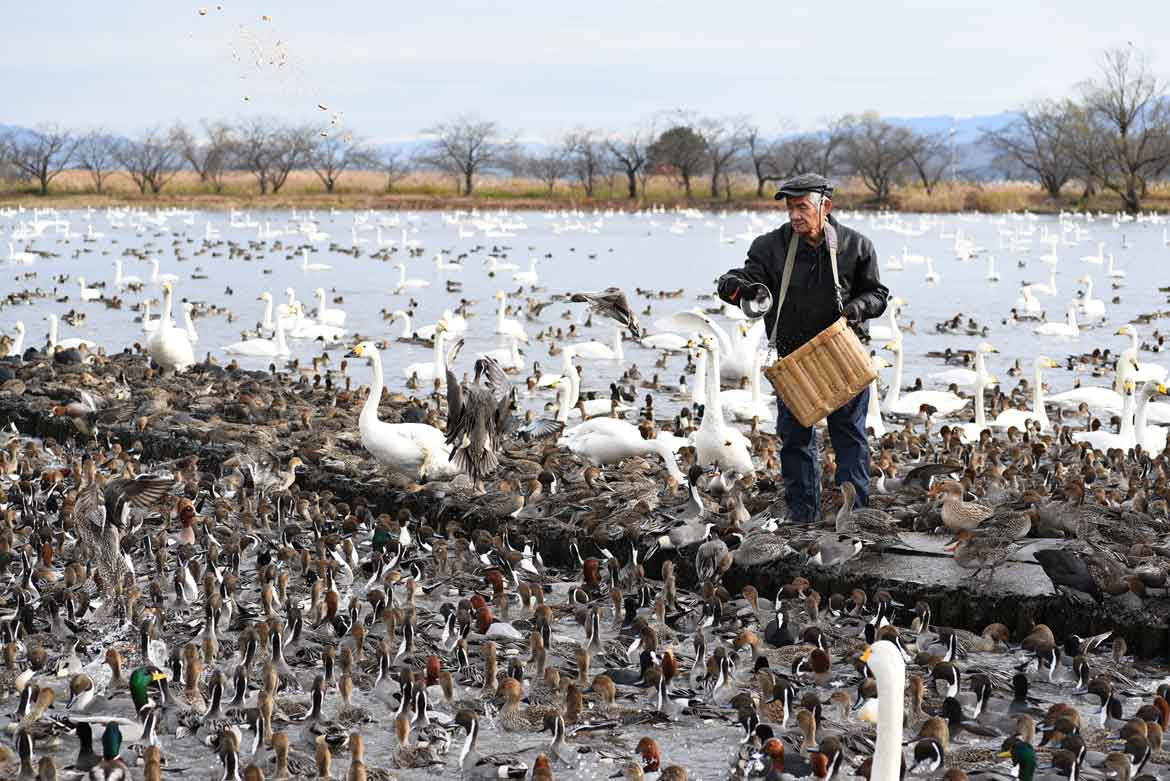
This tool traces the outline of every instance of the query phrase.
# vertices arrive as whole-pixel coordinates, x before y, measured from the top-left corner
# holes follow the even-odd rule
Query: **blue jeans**
[[[802,520],[819,518],[821,469],[814,428],[805,427],[791,414],[782,401],[778,399],[777,432],[782,441],[780,454],[782,475],[791,519]],[[868,499],[870,454],[865,426],[865,421],[870,390],[867,388],[842,407],[828,416],[827,423],[829,434],[836,457],[836,482],[839,487],[846,479],[855,485],[857,494],[856,507],[866,506]]]

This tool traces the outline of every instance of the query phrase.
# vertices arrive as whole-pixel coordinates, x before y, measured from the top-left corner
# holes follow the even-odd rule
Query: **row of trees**
[[[332,134],[326,129],[285,125],[271,118],[257,117],[234,125],[224,122],[203,122],[195,132],[180,124],[168,130],[149,129],[132,138],[123,138],[99,129],[82,134],[50,124],[33,130],[13,130],[0,137],[0,172],[35,184],[44,195],[54,179],[67,169],[81,169],[88,172],[98,193],[104,192],[110,174],[124,171],[143,194],[160,192],[181,170],[192,170],[202,183],[221,193],[226,172],[244,171],[254,176],[261,194],[278,193],[294,170],[311,169],[320,179],[326,191],[332,193],[341,175],[350,169],[384,169],[391,183],[399,177],[399,156],[394,153],[380,153],[352,134]]]
[[[381,170],[388,191],[410,171],[425,168],[450,176],[462,194],[473,194],[477,179],[487,173],[506,173],[540,180],[552,194],[559,182],[574,182],[591,198],[599,182],[623,182],[627,197],[637,198],[651,175],[675,177],[689,199],[697,182],[706,180],[711,198],[731,198],[733,180],[746,176],[754,179],[756,196],[763,197],[768,183],[810,171],[858,178],[880,204],[888,203],[895,186],[913,181],[930,193],[948,175],[958,177],[958,150],[950,134],[926,134],[889,121],[874,112],[845,115],[826,122],[821,130],[770,137],[744,118],[701,117],[682,110],[658,115],[633,132],[616,134],[577,127],[548,143],[522,145],[495,122],[466,114],[424,129],[428,142],[412,154],[374,147],[358,136],[326,127],[293,126],[262,116],[235,123],[204,122],[196,129],[178,125],[168,130],[150,129],[131,139],[100,131],[80,134],[52,126],[0,136],[0,171],[33,183],[45,194],[54,178],[69,167],[85,169],[100,193],[112,171],[126,171],[142,193],[159,193],[180,170],[191,169],[207,187],[221,192],[227,171],[251,173],[261,194],[279,192],[295,169],[311,169],[330,193],[347,170]],[[1004,177],[1034,179],[1054,198],[1072,181],[1080,182],[1088,195],[1103,188],[1120,196],[1128,210],[1138,211],[1149,184],[1164,176],[1170,164],[1170,101],[1165,94],[1166,84],[1151,72],[1144,57],[1128,48],[1105,51],[1099,76],[1080,85],[1074,98],[1036,103],[1019,112],[1008,126],[985,131],[978,146],[992,154],[995,168]]]
[[[995,151],[1005,166],[1039,182],[1052,197],[1058,196],[1065,185],[1075,181],[1081,183],[1087,196],[1102,188],[1119,196],[1128,211],[1138,211],[1150,183],[1164,177],[1170,165],[1170,97],[1167,93],[1167,83],[1152,72],[1145,57],[1128,47],[1105,51],[1098,76],[1079,85],[1075,96],[1062,100],[1039,101],[1019,111],[1014,121],[1004,129],[984,133],[984,141]]]

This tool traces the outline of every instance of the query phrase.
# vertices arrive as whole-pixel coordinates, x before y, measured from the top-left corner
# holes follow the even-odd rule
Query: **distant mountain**
[[[934,134],[947,134],[952,127],[956,129],[955,142],[959,145],[971,144],[978,141],[982,130],[998,130],[1010,123],[1015,117],[1015,112],[1002,112],[995,114],[958,118],[948,115],[903,118],[899,117],[887,117],[888,121],[896,125],[907,127],[919,133]]]

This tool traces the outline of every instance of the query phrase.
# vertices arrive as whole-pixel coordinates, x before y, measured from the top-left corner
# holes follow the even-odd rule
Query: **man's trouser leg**
[[[784,483],[790,520],[799,521],[819,520],[819,497],[820,465],[816,447],[815,429],[804,426],[791,414],[782,401],[778,399],[778,411],[777,432],[782,442],[780,454],[782,476]]]
[[[830,438],[836,457],[835,481],[838,486],[847,480],[856,486],[856,507],[867,506],[869,489],[870,454],[865,427],[865,422],[870,391],[868,387],[852,400],[829,416],[827,421]]]

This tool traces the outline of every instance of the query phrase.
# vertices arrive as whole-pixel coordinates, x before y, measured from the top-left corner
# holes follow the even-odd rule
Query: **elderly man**
[[[757,297],[763,284],[770,293],[773,305],[764,317],[770,342],[780,356],[786,356],[844,315],[855,328],[884,312],[889,290],[879,281],[878,262],[871,240],[838,222],[831,214],[832,185],[822,176],[807,173],[784,182],[775,197],[786,200],[789,223],[756,238],[748,251],[746,264],[723,275],[718,282],[718,294],[723,300],[738,306],[745,297]],[[820,462],[813,428],[804,426],[778,401],[778,434],[782,441],[781,466],[791,523],[815,523],[819,521]],[[836,456],[836,484],[849,481],[856,485],[857,506],[864,506],[869,496],[869,453],[865,421],[869,393],[868,388],[828,417],[828,430]],[[835,290],[831,248],[835,250],[838,286]],[[791,264],[785,284],[785,264]]]

